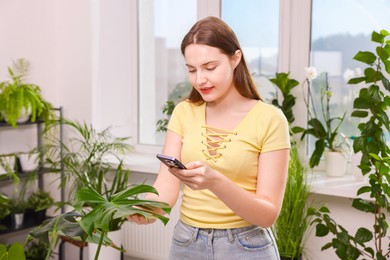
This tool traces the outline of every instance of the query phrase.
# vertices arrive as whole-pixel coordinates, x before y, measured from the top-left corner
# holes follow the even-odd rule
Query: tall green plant
[[[381,84],[388,93],[390,89],[390,83],[385,73],[390,74],[390,40],[385,39],[390,35],[387,31],[383,30],[379,32],[374,31],[371,36],[371,41],[377,44],[375,53],[367,51],[360,51],[355,55],[354,59],[369,66],[364,71],[364,76],[351,79],[348,84],[366,83],[367,87],[361,89],[359,95],[354,101],[352,116],[367,120],[358,125],[361,135],[354,140],[353,148],[355,153],[362,152],[362,157],[359,167],[364,175],[369,175],[369,185],[361,187],[357,193],[358,198],[353,200],[352,207],[360,211],[373,214],[373,222],[371,230],[364,227],[358,228],[355,234],[351,235],[346,229],[331,218],[329,208],[323,207],[319,210],[312,210],[311,214],[316,218],[312,221],[316,228],[316,235],[322,237],[329,234],[333,236],[332,241],[323,246],[322,250],[333,248],[340,259],[355,259],[359,258],[384,260],[390,256],[390,243],[386,245],[384,239],[388,237],[388,228],[387,215],[390,211],[390,150],[386,143],[385,132],[390,132],[390,122],[387,113],[390,102],[390,96],[380,89]],[[372,200],[368,201],[358,196],[367,193]]]
[[[70,196],[77,190],[83,187],[88,186],[93,187],[94,189],[108,198],[112,194],[122,190],[126,188],[128,183],[129,171],[122,168],[122,154],[131,151],[132,147],[127,143],[128,137],[116,137],[112,135],[110,127],[99,131],[92,126],[85,123],[74,122],[69,120],[64,120],[63,124],[69,131],[69,139],[64,142],[59,139],[51,139],[48,136],[47,157],[47,163],[53,168],[62,169],[64,173],[64,177],[61,184],[65,186],[69,181],[73,183]],[[45,134],[50,132],[51,127],[55,127],[59,122],[55,122],[47,128]],[[116,167],[112,166],[117,163]]]
[[[291,259],[297,259],[302,256],[306,240],[305,237],[307,234],[311,217],[307,213],[308,205],[314,207],[314,204],[308,201],[309,193],[308,173],[307,169],[302,163],[299,156],[298,145],[293,139],[291,142],[290,157],[288,169],[288,175],[281,212],[274,225],[273,230],[280,255],[283,257]],[[276,85],[283,95],[283,100],[280,105],[278,98],[272,99],[272,104],[280,108],[286,117],[290,125],[294,122],[295,118],[293,111],[295,104],[296,97],[291,92],[293,88],[299,85],[298,81],[289,77],[289,73],[276,73],[276,77],[269,80]],[[293,138],[294,132],[290,130],[291,138]]]
[[[307,215],[307,206],[310,193],[310,189],[307,178],[307,168],[302,163],[299,156],[297,145],[292,145],[290,153],[290,156],[288,172],[288,180],[286,184],[285,194],[280,215],[273,227],[279,252],[280,252],[281,256],[287,257],[292,259],[296,259],[303,254],[305,241],[305,236],[310,224],[310,216]]]

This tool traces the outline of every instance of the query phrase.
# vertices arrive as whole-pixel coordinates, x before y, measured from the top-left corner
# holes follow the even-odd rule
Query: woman
[[[220,18],[208,17],[197,22],[183,39],[181,49],[188,71],[189,79],[193,87],[188,99],[180,103],[176,106],[169,123],[163,153],[177,158],[183,162],[187,169],[183,170],[162,165],[154,186],[159,191],[159,196],[152,199],[167,202],[172,206],[176,203],[180,189],[180,183],[184,184],[180,218],[175,228],[169,259],[279,259],[276,245],[269,227],[273,224],[278,216],[282,204],[287,173],[290,146],[288,124],[282,112],[278,109],[262,102],[248,69],[238,41],[233,31]],[[140,224],[148,224],[154,222],[139,215],[131,215],[128,220]]]

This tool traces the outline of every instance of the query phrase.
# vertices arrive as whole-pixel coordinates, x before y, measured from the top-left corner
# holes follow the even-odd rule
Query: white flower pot
[[[109,246],[102,246],[99,255],[99,259],[120,260],[121,258],[121,252],[118,250]],[[114,231],[109,233],[108,236],[113,242],[113,243],[119,247],[121,247],[122,243],[122,232],[123,231],[119,230],[118,231]],[[88,258],[89,260],[93,260],[95,256],[97,250],[98,244],[88,243]]]
[[[14,227],[18,229],[18,228],[22,227],[24,219],[24,213],[16,213],[11,215],[12,219],[12,223]]]
[[[33,171],[37,169],[39,165],[39,153],[22,153],[18,155],[21,165],[22,171],[25,172],[29,172]]]
[[[347,161],[346,156],[344,153],[340,152],[335,152],[327,151],[325,155],[326,165],[326,172],[327,176],[334,177],[340,177],[345,176],[346,172],[346,165]]]

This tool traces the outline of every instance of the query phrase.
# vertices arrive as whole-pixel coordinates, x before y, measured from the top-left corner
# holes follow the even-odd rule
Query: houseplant
[[[64,213],[53,219],[44,222],[43,226],[33,231],[30,236],[51,242],[51,248],[58,242],[58,235],[68,236],[73,239],[85,240],[99,245],[94,256],[97,260],[102,245],[112,245],[107,233],[118,230],[127,219],[127,215],[137,213],[150,217],[160,218],[165,224],[168,219],[152,211],[152,208],[161,208],[167,213],[171,210],[167,204],[154,201],[149,201],[138,199],[138,194],[149,192],[154,193],[158,192],[152,187],[146,185],[128,186],[129,171],[124,169],[121,157],[126,152],[131,151],[131,146],[127,143],[128,137],[116,137],[112,135],[109,128],[98,131],[91,125],[65,120],[62,124],[68,128],[70,136],[66,143],[58,139],[51,139],[46,147],[46,158],[49,165],[53,168],[61,168],[64,174],[62,184],[72,183],[72,189],[70,190],[68,203],[76,210],[72,213]],[[44,134],[57,124],[53,123],[48,126]]]
[[[39,240],[35,239],[32,240],[25,244],[24,251],[25,251],[26,259],[31,260],[41,260],[46,256],[48,252],[48,248],[46,244]]]
[[[73,193],[83,187],[90,186],[108,198],[113,192],[121,190],[127,187],[129,171],[123,169],[121,156],[125,153],[131,151],[132,147],[127,142],[129,137],[116,137],[111,134],[110,127],[99,131],[92,126],[85,123],[74,122],[69,120],[63,120],[63,126],[67,128],[70,138],[65,142],[50,136],[47,137],[49,144],[45,146],[47,164],[50,168],[57,169],[62,169],[64,174],[61,185],[65,186],[69,183],[73,183],[69,193],[70,198],[73,198]],[[44,134],[49,133],[50,129],[59,123],[55,122],[48,126]],[[117,165],[116,169],[113,165]]]
[[[29,118],[31,122],[35,122],[37,118],[47,121],[51,120],[54,116],[51,103],[50,103],[43,98],[40,87],[32,83],[27,83],[25,82],[29,67],[29,63],[23,59],[19,59],[13,64],[12,68],[8,66],[8,72],[11,79],[10,81],[6,81],[0,82],[0,120],[4,120],[15,128],[19,118],[20,119],[25,113],[26,117],[26,122]]]
[[[307,169],[303,164],[299,155],[299,144],[293,140],[294,132],[290,131],[291,137],[291,142],[290,157],[288,169],[288,174],[282,207],[279,216],[272,228],[280,255],[282,259],[301,259],[304,252],[305,246],[306,236],[310,230],[309,225],[311,218],[307,213],[307,207],[315,207],[314,202],[309,202],[309,178]],[[276,73],[276,77],[269,80],[282,92],[283,100],[281,104],[278,98],[272,99],[272,104],[280,108],[283,112],[291,126],[295,119],[293,111],[295,103],[295,96],[291,92],[293,88],[299,85],[298,81],[290,78],[289,73]]]
[[[19,197],[17,198],[10,198],[9,203],[9,211],[10,209],[12,223],[15,228],[18,228],[22,226],[24,220],[24,216],[27,206],[26,201],[22,198],[24,197]]]
[[[347,112],[343,112],[342,116],[333,116],[330,112],[330,101],[332,94],[328,81],[327,73],[322,73],[322,81],[316,83],[319,83],[320,100],[316,102],[313,97],[309,82],[318,77],[314,67],[310,67],[306,68],[307,76],[304,82],[303,86],[307,85],[308,99],[304,98],[308,114],[308,128],[303,128],[298,126],[293,128],[293,132],[297,133],[301,133],[301,140],[307,135],[313,136],[316,140],[314,149],[310,157],[309,165],[312,168],[319,165],[320,160],[325,151],[330,152],[336,152],[340,154],[339,157],[343,159],[345,156],[341,153],[349,150],[348,142],[339,131],[339,129],[345,118]],[[316,103],[320,104],[321,110],[321,118],[314,107]],[[343,160],[344,165],[342,166],[345,167],[346,160]],[[345,174],[345,171],[340,170]]]
[[[363,119],[358,126],[361,134],[354,140],[353,147],[355,153],[361,152],[362,156],[359,167],[363,175],[368,175],[369,181],[367,185],[360,188],[357,192],[357,197],[352,202],[352,207],[360,211],[373,214],[372,228],[360,227],[352,234],[332,218],[329,209],[325,206],[318,210],[311,210],[311,214],[315,217],[312,223],[316,229],[316,236],[323,237],[329,234],[333,237],[331,241],[322,247],[322,250],[333,248],[340,259],[356,259],[360,258],[385,260],[390,254],[390,244],[384,240],[388,237],[388,229],[387,214],[390,210],[390,156],[390,150],[383,135],[390,130],[390,122],[387,114],[390,103],[390,96],[381,89],[380,84],[388,93],[390,89],[390,83],[385,73],[390,74],[390,48],[389,33],[384,29],[379,32],[373,31],[370,40],[377,45],[375,52],[365,51],[360,51],[354,56],[355,60],[364,63],[367,67],[364,71],[364,76],[350,79],[348,83],[353,84],[366,83],[366,87],[362,88],[354,101],[354,109],[351,116]],[[371,200],[366,200],[360,197],[363,194],[368,194]]]
[[[293,107],[295,106],[295,102],[296,98],[293,94],[291,94],[292,89],[296,87],[299,83],[298,81],[289,77],[289,73],[276,73],[276,74],[275,78],[271,78],[270,81],[276,86],[277,86],[283,97],[283,101],[280,105],[277,97],[270,102],[274,105],[280,108],[283,112],[286,117],[289,124],[292,124],[295,119],[295,117],[293,113]]]
[[[50,193],[42,190],[36,190],[36,191],[30,194],[27,199],[28,208],[34,211],[34,216],[37,222],[40,223],[46,218],[46,209],[50,207],[54,204],[54,200]]]
[[[159,208],[169,214],[170,208],[168,204],[159,202],[139,199],[137,196],[143,193],[158,193],[153,187],[142,184],[141,185],[129,186],[123,190],[112,194],[107,198],[88,185],[76,191],[74,199],[72,203],[76,211],[64,213],[46,221],[39,227],[29,233],[29,240],[34,238],[46,243],[50,246],[46,259],[51,255],[53,249],[57,243],[60,235],[68,237],[72,239],[85,241],[98,244],[98,247],[95,254],[95,259],[98,259],[100,251],[102,245],[110,246],[120,250],[119,245],[115,245],[107,236],[108,232],[119,230],[123,224],[127,221],[127,216],[134,214],[140,214],[148,218],[156,218],[160,220],[166,225],[169,219],[159,214],[154,211]]]

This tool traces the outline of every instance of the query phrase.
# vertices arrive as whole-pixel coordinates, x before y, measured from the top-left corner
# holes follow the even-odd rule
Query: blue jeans
[[[197,260],[248,260],[253,259],[276,260],[280,259],[276,244],[271,230],[262,228],[257,226],[252,226],[233,229],[200,229],[185,224],[179,220],[175,227],[171,246],[169,260],[176,260],[190,259]]]

